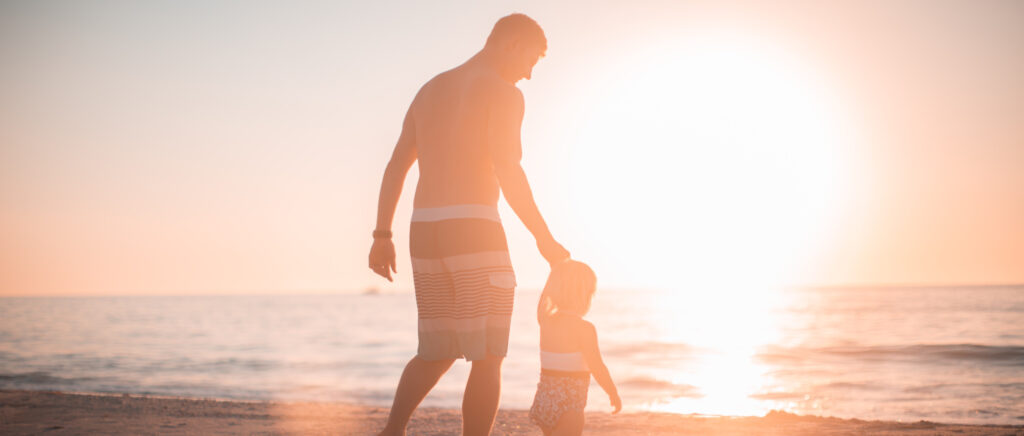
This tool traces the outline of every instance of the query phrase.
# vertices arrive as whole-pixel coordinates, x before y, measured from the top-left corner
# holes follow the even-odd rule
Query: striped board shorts
[[[418,314],[418,357],[427,360],[455,359],[463,357],[470,361],[484,359],[488,354],[502,357],[507,354],[509,331],[516,282],[509,255],[505,236],[496,207],[484,205],[458,205],[442,207],[414,209],[410,232],[410,249]]]

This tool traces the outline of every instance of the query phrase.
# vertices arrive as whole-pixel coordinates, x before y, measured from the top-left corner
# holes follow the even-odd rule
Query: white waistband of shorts
[[[411,221],[416,222],[429,222],[465,218],[477,218],[500,222],[500,218],[496,206],[473,204],[466,204],[429,208],[416,208],[413,212]]]

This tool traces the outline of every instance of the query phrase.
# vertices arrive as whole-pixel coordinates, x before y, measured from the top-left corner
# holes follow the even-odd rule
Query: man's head
[[[539,59],[546,53],[547,41],[542,29],[534,20],[524,14],[514,13],[498,20],[487,40],[484,50],[493,53],[499,61],[499,73],[508,80],[514,83],[523,78],[530,79],[533,68]]]

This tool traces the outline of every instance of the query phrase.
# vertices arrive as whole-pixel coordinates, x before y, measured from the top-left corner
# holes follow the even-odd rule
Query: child
[[[591,374],[609,396],[615,413],[621,411],[621,400],[600,355],[595,328],[591,323],[582,319],[590,308],[592,297],[596,289],[596,277],[591,268],[582,262],[567,260],[554,267],[542,292],[538,306],[538,321],[540,326],[541,378],[529,416],[542,430],[545,436],[582,434],[584,419],[584,411]]]

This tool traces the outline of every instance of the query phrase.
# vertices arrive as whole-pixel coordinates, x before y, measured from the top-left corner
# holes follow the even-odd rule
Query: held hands
[[[551,237],[550,236],[546,238],[537,240],[537,246],[541,254],[548,262],[552,266],[556,265],[570,257],[569,251]]]
[[[614,411],[610,413],[614,414],[619,413],[622,408],[622,403],[620,398],[617,392],[610,395],[610,404],[614,407]]]
[[[375,238],[369,254],[369,268],[379,275],[393,282],[391,274],[393,272],[397,273],[396,264],[396,258],[394,244],[390,238]]]

